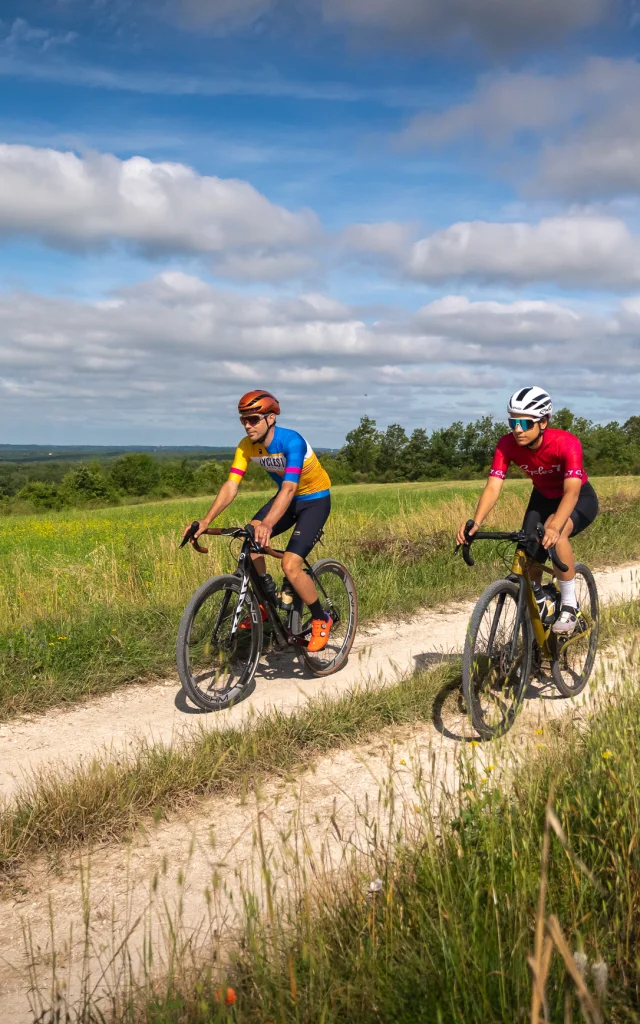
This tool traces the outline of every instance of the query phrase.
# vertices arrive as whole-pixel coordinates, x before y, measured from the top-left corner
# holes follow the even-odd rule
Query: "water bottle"
[[[549,622],[553,622],[559,610],[559,604],[560,592],[554,581],[543,586],[542,589],[547,598],[547,613]]]
[[[538,608],[541,621],[545,626],[550,624],[554,619],[556,608],[556,593],[554,584],[543,586],[534,581],[532,587]],[[549,593],[552,588],[553,594]]]
[[[289,581],[285,578],[283,581],[281,590],[278,596],[279,605],[283,610],[288,611],[293,604],[294,598],[294,591]]]

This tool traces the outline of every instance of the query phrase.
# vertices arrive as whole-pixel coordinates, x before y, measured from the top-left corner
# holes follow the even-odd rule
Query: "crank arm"
[[[558,655],[563,654],[570,645],[580,640],[587,638],[591,633],[594,627],[590,625],[587,629],[572,636],[559,648]]]

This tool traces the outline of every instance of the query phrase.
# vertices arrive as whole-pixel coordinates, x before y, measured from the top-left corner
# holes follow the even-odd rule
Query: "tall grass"
[[[336,699],[322,697],[307,703],[303,709],[291,715],[273,711],[241,726],[202,732],[182,744],[142,743],[131,759],[96,759],[86,765],[44,770],[22,786],[10,803],[0,808],[0,881],[10,879],[17,869],[23,869],[37,856],[128,837],[142,822],[160,818],[204,795],[231,794],[257,786],[259,779],[308,766],[315,756],[362,741],[388,727],[411,724],[431,719],[435,697],[457,679],[458,667],[442,666],[390,687],[359,687]]]
[[[176,549],[183,525],[207,506],[194,500],[153,505],[0,520],[0,720],[105,692],[132,680],[163,675],[174,670],[174,645],[178,622],[190,594],[208,576],[230,569],[235,564],[226,542],[213,540],[207,558]],[[477,593],[503,566],[493,544],[478,548],[478,568],[472,571],[452,555],[452,537],[459,523],[469,516],[481,484],[474,483],[449,485],[386,485],[337,488],[323,547],[316,548],[314,558],[329,553],[345,561],[356,578],[362,620],[402,613]],[[579,554],[594,565],[612,564],[640,556],[639,496],[636,481],[598,481],[598,488],[605,496],[605,512],[575,544]],[[513,528],[520,523],[530,488],[526,481],[511,481],[492,521],[499,528]],[[246,495],[225,514],[226,522],[246,522],[265,495]]]
[[[573,727],[541,736],[538,757],[507,771],[492,784],[468,759],[459,791],[446,799],[435,819],[424,781],[414,780],[423,797],[412,818],[399,816],[384,836],[372,832],[371,852],[339,877],[307,874],[299,862],[287,895],[281,896],[266,855],[263,863],[264,899],[244,894],[245,923],[238,941],[212,932],[210,949],[201,950],[200,969],[195,973],[189,945],[175,945],[170,977],[161,982],[149,974],[142,988],[119,1004],[115,999],[107,1019],[115,1024],[207,1024],[216,1021],[343,1024],[356,1020],[364,1024],[479,1024],[529,1021],[532,996],[530,957],[534,949],[540,902],[541,858],[546,819],[548,848],[544,910],[548,915],[549,953],[545,1019],[553,1022],[587,1020],[637,1021],[639,1016],[640,868],[638,769],[640,761],[640,694],[635,671],[623,689],[610,697],[585,730]],[[575,978],[589,997],[594,1015],[582,1014]],[[72,1020],[102,1020],[89,1001]],[[235,990],[237,1001],[231,1010],[223,1004],[227,984]],[[227,959],[222,969],[211,962],[220,954]]]

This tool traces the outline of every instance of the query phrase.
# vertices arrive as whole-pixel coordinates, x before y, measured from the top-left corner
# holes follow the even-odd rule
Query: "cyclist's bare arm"
[[[200,527],[195,537],[199,537],[208,527],[233,501],[237,495],[239,487],[239,481],[227,480],[222,486],[215,500],[204,518],[200,522]],[[184,532],[186,534],[190,527],[187,527]]]
[[[262,522],[256,524],[255,529],[255,538],[258,543],[264,546],[268,545],[273,528],[283,515],[291,503],[298,487],[296,482],[284,481],[273,502],[271,509]]]
[[[564,482],[564,495],[556,511],[545,524],[545,534],[542,544],[545,549],[552,545],[556,545],[561,538],[564,528],[579,499],[582,482],[580,478],[566,478]],[[567,562],[566,553],[561,551],[560,555],[563,561]]]
[[[501,478],[492,476],[488,479],[487,483],[479,500],[473,517],[476,525],[469,532],[471,535],[475,533],[494,507],[497,502],[503,486],[504,480]],[[465,543],[465,534],[466,522],[460,526],[456,539],[456,543],[461,545]]]

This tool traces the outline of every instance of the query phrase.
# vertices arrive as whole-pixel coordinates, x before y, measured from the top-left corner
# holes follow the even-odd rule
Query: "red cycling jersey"
[[[535,488],[547,498],[562,498],[564,491],[564,479],[569,478],[579,478],[584,485],[588,478],[583,468],[581,443],[576,436],[563,430],[548,428],[544,431],[542,445],[536,450],[519,446],[512,433],[504,435],[498,443],[489,475],[504,479],[511,462],[515,463],[530,477]]]

